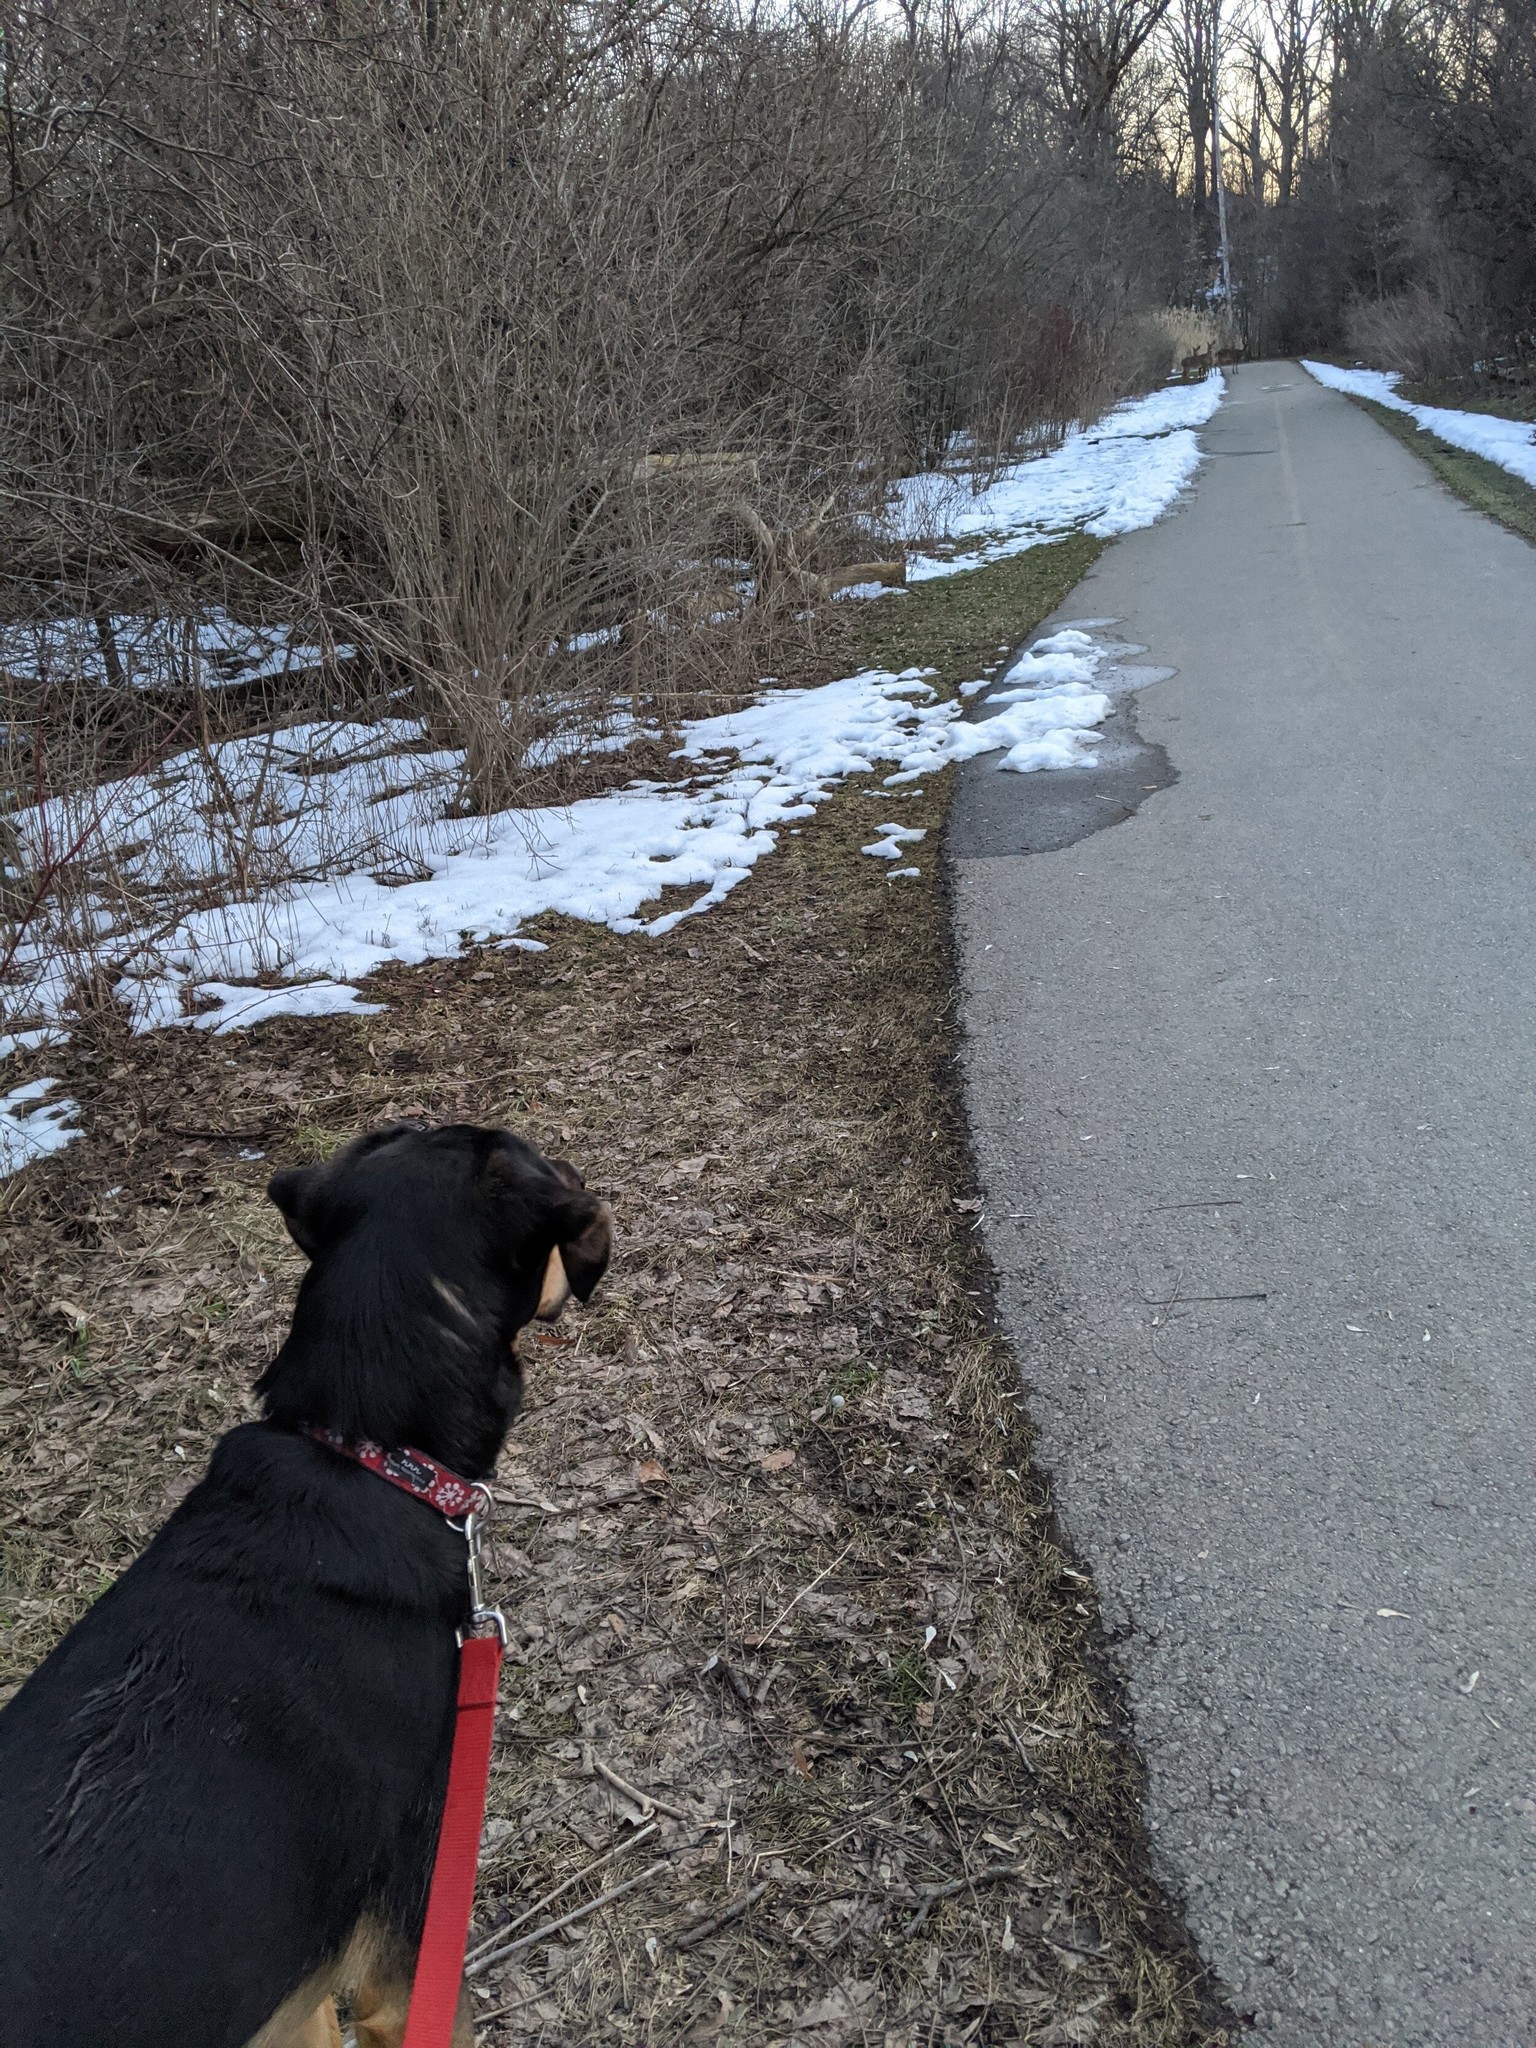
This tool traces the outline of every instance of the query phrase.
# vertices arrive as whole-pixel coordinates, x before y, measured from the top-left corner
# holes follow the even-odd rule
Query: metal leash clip
[[[478,1502],[467,1514],[463,1522],[449,1524],[465,1536],[467,1548],[467,1569],[471,1610],[467,1627],[457,1632],[461,1647],[466,1633],[476,1633],[493,1626],[504,1649],[508,1643],[508,1630],[503,1612],[498,1608],[486,1605],[482,1565],[483,1531],[494,1505],[494,1497],[489,1487],[478,1481],[474,1487]]]

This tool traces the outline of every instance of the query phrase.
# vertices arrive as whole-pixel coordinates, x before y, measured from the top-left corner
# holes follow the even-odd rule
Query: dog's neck
[[[322,1267],[305,1274],[288,1338],[257,1386],[267,1418],[288,1428],[309,1424],[353,1440],[366,1438],[391,1448],[414,1447],[472,1480],[490,1476],[521,1401],[521,1374],[515,1351],[490,1312],[477,1313],[460,1288],[361,1286]]]

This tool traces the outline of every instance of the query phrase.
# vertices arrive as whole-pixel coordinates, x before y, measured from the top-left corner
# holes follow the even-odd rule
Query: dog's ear
[[[280,1170],[268,1183],[267,1194],[282,1213],[293,1240],[312,1261],[332,1245],[356,1223],[368,1205],[367,1189],[359,1187],[353,1168],[397,1151],[401,1145],[420,1138],[427,1127],[408,1120],[381,1127],[351,1141],[321,1164]]]
[[[564,1203],[557,1219],[558,1238],[547,1264],[536,1315],[539,1320],[554,1321],[572,1293],[583,1302],[588,1300],[608,1267],[612,1248],[612,1214],[608,1204],[582,1190]]]
[[[317,1166],[287,1168],[274,1175],[268,1183],[267,1195],[282,1213],[290,1235],[301,1250],[312,1260],[317,1257],[325,1238],[323,1191],[323,1169]]]
[[[588,1300],[606,1271],[611,1258],[613,1230],[612,1212],[607,1203],[589,1195],[584,1195],[570,1204],[571,1213],[564,1226],[574,1232],[557,1243],[558,1254],[573,1293],[583,1302]]]

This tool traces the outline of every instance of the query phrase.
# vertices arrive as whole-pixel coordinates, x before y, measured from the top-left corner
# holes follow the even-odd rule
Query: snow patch
[[[373,1014],[357,984],[387,961],[414,965],[480,943],[543,951],[520,926],[551,913],[656,937],[719,903],[846,778],[886,770],[885,787],[916,783],[947,764],[993,753],[1010,773],[1092,765],[1096,735],[1117,690],[1153,678],[1115,666],[1125,652],[1093,638],[1110,621],[1076,620],[1033,644],[1001,677],[964,684],[960,699],[939,701],[925,671],[868,670],[813,689],[768,690],[742,710],[686,723],[676,752],[685,780],[643,781],[562,807],[520,808],[470,820],[445,815],[463,777],[462,755],[430,746],[419,721],[315,722],[176,756],[153,771],[15,815],[24,850],[86,838],[143,900],[225,899],[152,928],[116,928],[98,905],[94,942],[138,1031],[181,1025],[225,1033],[280,1015]],[[969,542],[957,554],[908,557],[912,580],[951,575],[1082,529],[1108,535],[1156,520],[1188,482],[1201,458],[1195,433],[1223,400],[1224,380],[1218,374],[1131,402],[974,494],[952,476],[909,479],[895,494],[905,531]],[[267,627],[261,646],[222,613],[199,625],[195,652],[140,634],[136,674],[175,659],[239,681],[314,653]],[[19,1014],[64,1017],[77,964],[43,934],[12,963]],[[17,1096],[17,1113],[44,1138],[73,1107]],[[866,851],[892,863],[922,832],[890,823]],[[99,654],[80,622],[62,622],[84,637],[58,646],[58,656],[87,666]],[[598,743],[618,749],[641,735],[621,705]],[[966,700],[985,694],[983,717],[968,717]],[[661,907],[666,891],[687,892],[677,907]],[[51,644],[37,644],[36,663],[55,658]],[[539,758],[565,751],[557,737]]]
[[[540,944],[518,932],[524,922],[550,912],[656,937],[721,902],[776,845],[779,830],[807,818],[847,778],[889,768],[888,783],[914,783],[948,762],[998,750],[1009,769],[1070,765],[1085,758],[1084,742],[1110,701],[1080,678],[1082,653],[1032,651],[1005,677],[1029,679],[997,716],[971,723],[956,700],[940,701],[923,671],[867,671],[815,688],[765,691],[752,706],[685,724],[676,757],[699,771],[684,784],[639,783],[567,806],[511,810],[473,822],[415,819],[406,879],[353,869],[189,913],[167,935],[122,931],[110,943],[121,969],[116,991],[139,1031],[183,1023],[221,1033],[282,1014],[369,1013],[355,985],[382,964],[452,956],[471,943]],[[195,868],[205,821],[194,807],[204,784],[190,766],[152,794],[116,787],[96,795],[105,834],[127,868],[163,874],[167,848],[184,840],[177,860]],[[325,756],[333,806],[340,813],[367,802],[387,817],[393,799],[378,789],[379,754],[310,730],[304,744]],[[29,1008],[45,1017],[65,1013],[71,964],[40,944],[18,963]],[[425,773],[445,773],[444,757],[407,755]],[[879,831],[892,856],[912,827]],[[679,908],[658,909],[667,890],[691,892]],[[225,771],[254,772],[232,753]],[[390,777],[409,780],[398,757]]]
[[[345,983],[318,981],[263,989],[208,980],[198,985],[197,995],[211,1006],[183,1021],[222,1034],[247,1027],[271,1017],[286,1015],[309,1017],[334,1014],[365,1015],[380,1014],[386,1006],[366,1001],[361,991]]]
[[[948,763],[996,753],[999,768],[1016,773],[1092,765],[1095,736],[1116,692],[1155,675],[1116,665],[1131,650],[1095,639],[1079,626],[1040,639],[1008,667],[975,719],[958,700],[939,700],[925,671],[865,671],[816,688],[767,691],[744,709],[686,723],[675,757],[698,771],[685,783],[642,782],[567,806],[511,810],[475,822],[415,817],[407,877],[353,869],[189,913],[168,934],[117,932],[118,992],[138,1031],[183,1024],[224,1034],[279,1015],[373,1014],[356,984],[386,962],[419,963],[482,942],[540,950],[518,927],[549,912],[656,937],[725,900],[776,842],[850,777],[887,769],[885,787],[917,783]],[[190,766],[147,795],[118,785],[96,796],[106,833],[125,869],[162,873],[167,848],[185,840],[177,861],[197,865],[203,782]],[[394,797],[378,788],[380,754],[355,744],[355,730],[307,728],[282,740],[311,766],[322,759],[338,813],[366,804],[387,817]],[[64,1014],[71,977],[69,964],[41,944],[19,962],[28,1007],[42,1016]],[[390,784],[457,771],[447,756],[406,754],[389,764]],[[890,820],[865,851],[893,862],[923,832]],[[231,749],[223,769],[237,780],[255,771]],[[692,892],[678,908],[658,908],[666,890]],[[283,772],[266,759],[267,785],[281,788]],[[272,749],[272,739],[238,744]]]
[[[75,1121],[79,1114],[78,1105],[67,1096],[48,1103],[42,1099],[61,1084],[56,1078],[42,1077],[21,1085],[0,1097],[0,1179],[7,1178],[35,1160],[60,1150],[82,1135]]]
[[[909,584],[959,573],[1060,539],[1073,530],[1108,537],[1155,523],[1190,481],[1202,457],[1194,429],[1210,420],[1225,394],[1225,379],[1215,370],[1199,384],[1169,387],[1120,405],[1092,426],[1071,428],[1058,448],[1031,460],[1007,467],[988,488],[973,490],[969,478],[928,473],[896,485],[891,518],[898,533],[918,538],[939,534],[955,542],[974,537],[975,545],[947,555],[910,553],[907,564]]]
[[[926,829],[905,827],[898,823],[888,823],[878,826],[877,830],[882,836],[873,843],[863,846],[861,852],[880,859],[895,860],[901,858],[904,844],[920,842],[926,837]]]
[[[328,650],[301,639],[294,625],[249,626],[216,607],[195,618],[157,618],[132,614],[111,615],[101,623],[76,615],[0,629],[0,665],[17,677],[104,686],[117,681],[133,689],[174,691],[227,688],[321,667]],[[340,644],[329,651],[331,660],[346,661],[354,657],[355,648]]]
[[[909,594],[905,586],[868,581],[843,586],[832,593],[833,601],[873,601],[892,596],[905,596]]]
[[[34,1050],[53,1044],[67,1043],[69,1036],[67,1032],[56,1027],[41,1027],[12,1034],[0,1035],[0,1061],[7,1059],[14,1053]]]

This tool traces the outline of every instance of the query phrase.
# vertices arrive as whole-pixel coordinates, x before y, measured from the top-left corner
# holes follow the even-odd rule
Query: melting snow
[[[0,1180],[8,1177],[36,1159],[64,1148],[81,1134],[74,1120],[79,1116],[78,1105],[68,1097],[46,1102],[42,1099],[61,1084],[54,1078],[42,1077],[19,1086],[0,1097]]]
[[[69,1034],[56,1027],[43,1027],[12,1034],[0,1035],[0,1061],[7,1059],[15,1052],[35,1050],[51,1044],[67,1042]]]
[[[867,855],[890,860],[901,859],[903,844],[920,842],[926,835],[926,829],[906,827],[898,823],[886,823],[875,828],[882,836],[874,842],[860,849]]]
[[[1039,641],[1008,670],[986,703],[994,715],[968,720],[960,700],[938,700],[924,671],[868,671],[815,688],[769,691],[745,709],[687,723],[676,757],[698,769],[690,784],[644,783],[558,808],[512,810],[475,822],[416,820],[409,851],[417,872],[405,882],[353,870],[185,915],[166,936],[121,931],[111,942],[122,968],[117,990],[140,1030],[187,1022],[223,1033],[278,1015],[369,1014],[373,1009],[354,984],[388,961],[417,963],[491,940],[534,948],[517,927],[547,911],[655,937],[722,901],[776,844],[778,828],[806,818],[846,778],[888,768],[887,785],[911,784],[950,762],[999,752],[999,767],[1019,772],[1091,763],[1093,737],[1112,700],[1100,680],[1111,653],[1078,628]],[[106,827],[126,840],[122,866],[163,875],[169,846],[179,866],[197,871],[200,779],[144,794],[120,783],[96,795]],[[335,811],[366,804],[389,811],[375,788],[378,758],[341,745],[328,750]],[[71,965],[41,950],[17,964],[30,978],[27,1007],[58,1016],[67,1002]],[[270,738],[228,746],[224,769],[235,787],[249,787],[255,771],[240,746],[270,757]],[[922,832],[892,821],[867,851],[892,860]],[[651,908],[669,887],[697,891],[683,906],[655,914]],[[307,727],[304,745],[313,750],[323,737]],[[442,756],[407,756],[405,760],[442,765]]]
[[[1093,426],[1070,429],[1058,449],[1005,469],[990,487],[975,493],[965,477],[921,475],[898,484],[894,520],[901,532],[920,538],[936,533],[976,543],[949,556],[909,553],[909,583],[956,574],[1060,539],[1073,530],[1108,537],[1154,523],[1190,481],[1201,459],[1195,428],[1206,423],[1222,401],[1226,381],[1214,370],[1199,384],[1168,387],[1117,407]]]
[[[102,953],[120,967],[117,989],[139,1031],[186,1023],[223,1033],[278,1015],[370,1014],[357,983],[386,962],[417,963],[484,942],[541,950],[519,926],[549,912],[655,937],[720,902],[846,778],[887,768],[886,784],[912,784],[948,763],[996,752],[999,768],[1020,772],[1091,764],[1096,730],[1110,708],[1116,651],[1094,640],[1089,620],[1036,642],[1002,677],[964,685],[959,699],[939,701],[924,671],[871,670],[812,689],[770,690],[745,709],[684,725],[675,758],[693,772],[686,782],[643,782],[563,807],[514,809],[473,821],[443,818],[441,795],[458,782],[460,756],[430,747],[416,722],[308,724],[180,756],[158,769],[16,817],[22,845],[70,843],[83,826],[143,899],[185,900],[187,881],[231,885],[239,899],[129,930],[98,916]],[[898,494],[907,532],[947,531],[974,544],[952,558],[912,557],[915,580],[956,573],[1082,529],[1107,535],[1154,521],[1189,480],[1200,459],[1194,429],[1212,415],[1225,390],[1218,372],[1196,386],[1170,388],[1124,406],[973,496],[949,479],[912,479]],[[13,1014],[55,1019],[66,1013],[74,964],[42,940],[17,959]],[[52,1082],[33,1082],[0,1103],[6,1141],[46,1150],[69,1141],[69,1103],[38,1105]],[[893,863],[920,832],[885,823],[867,852]],[[692,891],[681,907],[657,910],[666,889]],[[969,718],[964,699],[986,692],[985,717]]]
[[[0,665],[17,676],[107,685],[110,675],[109,638],[125,683],[132,688],[173,690],[228,687],[322,666],[327,654],[322,647],[302,641],[292,625],[252,627],[216,607],[195,619],[163,619],[131,614],[112,615],[105,623],[111,632],[105,637],[93,621],[76,616],[0,628]],[[336,660],[350,660],[356,651],[350,646],[336,646],[331,653]]]

